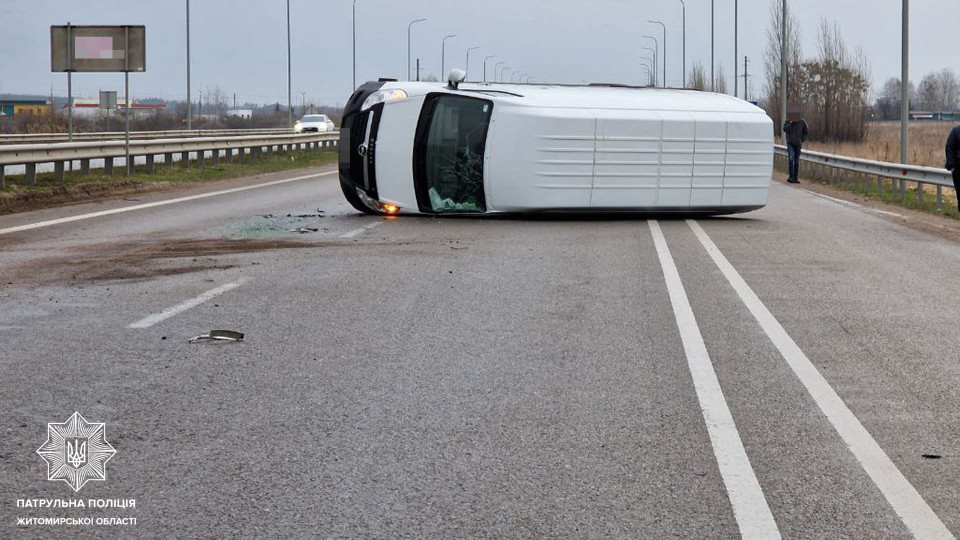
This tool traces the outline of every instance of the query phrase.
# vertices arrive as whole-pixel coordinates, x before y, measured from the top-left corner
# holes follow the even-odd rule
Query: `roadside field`
[[[900,161],[900,124],[896,122],[873,122],[868,124],[866,137],[863,142],[853,143],[810,142],[804,147],[811,150],[847,156],[895,163]],[[914,165],[926,166],[939,168],[944,166],[945,160],[944,150],[946,139],[950,130],[955,124],[948,122],[912,122],[909,129],[909,162]]]

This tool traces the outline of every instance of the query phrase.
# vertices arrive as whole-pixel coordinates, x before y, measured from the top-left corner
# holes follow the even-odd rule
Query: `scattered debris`
[[[260,216],[266,219],[271,219],[275,217],[273,214],[265,214],[263,215]]]
[[[288,213],[286,217],[291,218],[298,218],[302,219],[311,218],[322,218],[326,216],[324,216],[318,213],[319,214],[301,214],[297,215],[289,214]]]
[[[449,247],[453,250],[466,250],[469,248],[467,247],[461,247],[455,246],[451,246]]]
[[[293,232],[301,234],[314,233],[319,232],[319,228],[309,227],[300,227],[295,229],[290,229],[290,232]]]
[[[941,455],[937,454],[922,454],[922,457],[926,459],[941,459],[942,457]]]
[[[204,341],[228,341],[239,342],[244,340],[245,334],[228,330],[211,330],[208,334],[197,336],[189,340],[189,343],[194,343]]]

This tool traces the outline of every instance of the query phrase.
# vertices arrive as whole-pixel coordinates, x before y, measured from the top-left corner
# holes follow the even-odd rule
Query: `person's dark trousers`
[[[960,166],[953,169],[952,175],[956,193],[960,195]],[[960,208],[960,196],[958,196],[958,208]]]
[[[798,179],[801,150],[801,145],[796,145],[788,144],[789,166],[789,178],[794,180]]]

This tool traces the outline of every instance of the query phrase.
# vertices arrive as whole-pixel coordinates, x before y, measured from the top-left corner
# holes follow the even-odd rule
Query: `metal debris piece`
[[[263,214],[265,215],[261,215],[261,217],[268,219],[271,219],[275,217],[273,214]]]
[[[311,218],[321,218],[325,217],[325,216],[318,214],[301,214],[295,215],[291,214],[287,214],[287,216],[285,217],[292,218],[298,218],[302,219]]]
[[[299,227],[301,228],[291,229],[290,228],[290,232],[295,232],[301,234],[303,234],[319,232],[319,228],[309,227]]]
[[[238,332],[227,330],[211,330],[208,334],[197,336],[191,339],[188,343],[194,343],[204,341],[228,341],[239,342],[244,340],[244,334]]]

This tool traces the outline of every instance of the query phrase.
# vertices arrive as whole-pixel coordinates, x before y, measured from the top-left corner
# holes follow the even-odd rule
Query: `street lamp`
[[[292,95],[292,72],[291,49],[290,18],[290,0],[287,0],[286,4],[287,26],[287,52],[288,60],[287,64],[288,78],[288,126],[292,128],[293,124]]]
[[[646,64],[640,61],[641,73],[645,73],[647,77],[647,86],[650,86],[651,80],[651,76],[650,67]]]
[[[738,79],[739,75],[738,64],[738,32],[739,28],[738,7],[738,0],[734,0],[734,80],[735,84],[734,93],[734,97],[739,97],[739,83]]]
[[[686,80],[687,75],[686,68],[686,23],[685,8],[685,4],[684,0],[680,0],[682,7],[682,11],[683,17],[682,21],[683,31],[682,30],[683,36],[683,78],[682,77],[684,87],[687,87]]]
[[[353,15],[352,19],[353,23],[353,90],[357,89],[356,80],[356,0],[353,0]]]
[[[657,63],[656,50],[649,47],[642,47],[646,51],[650,51],[650,54],[654,55],[652,60],[644,56],[639,57],[643,60],[650,62],[649,68],[652,75],[651,79],[653,86],[657,86]]]
[[[191,80],[190,43],[190,0],[186,0],[186,75],[187,97],[187,128],[188,130],[192,129],[192,109]]]
[[[663,75],[663,86],[666,87],[668,85],[666,71],[668,62],[667,57],[667,33],[665,24],[663,22],[655,20],[649,20],[648,22],[655,24],[659,24],[662,28],[663,32],[663,69],[662,67]]]
[[[425,21],[428,19],[422,18],[411,21],[408,26],[408,55],[407,70],[408,80],[412,80],[411,71],[411,32],[412,26],[416,23]]]
[[[512,70],[513,69],[508,66],[504,66],[503,68],[502,66],[499,76],[499,82],[503,82],[504,75],[508,70]]]
[[[501,65],[507,63],[504,61],[500,61],[495,64],[494,72],[493,74],[494,82],[498,82],[498,74],[500,70]]]
[[[653,41],[655,45],[654,51],[654,64],[655,72],[654,74],[655,84],[660,82],[658,77],[659,69],[659,40],[652,36],[648,35],[644,35],[643,38],[649,39]]]
[[[453,34],[451,35],[447,35],[443,37],[442,42],[442,50],[441,73],[441,77],[446,78],[445,61],[445,44],[446,40],[457,36]]]
[[[487,62],[489,59],[496,58],[497,55],[490,55],[484,58],[483,79],[484,82],[487,82]]]
[[[467,49],[466,58],[465,81],[468,80],[467,78],[469,75],[470,55],[471,51],[479,49],[481,47],[472,47]]]
[[[782,0],[781,41],[781,118],[780,117],[781,126],[785,125],[787,114],[787,102],[788,98],[787,85],[787,4],[786,0]],[[781,130],[782,144],[786,144],[786,130]]]
[[[901,163],[906,164],[908,161],[908,145],[909,141],[908,137],[909,113],[909,0],[903,0],[902,5],[902,65],[901,82],[902,86],[901,91]]]
[[[515,72],[511,74],[510,82],[513,83],[518,82],[520,81],[514,81],[514,76],[515,76],[519,75],[521,79],[523,74],[516,71]]]
[[[711,92],[715,91],[715,81],[716,83],[715,74],[715,0],[711,0],[711,86],[710,90]]]

